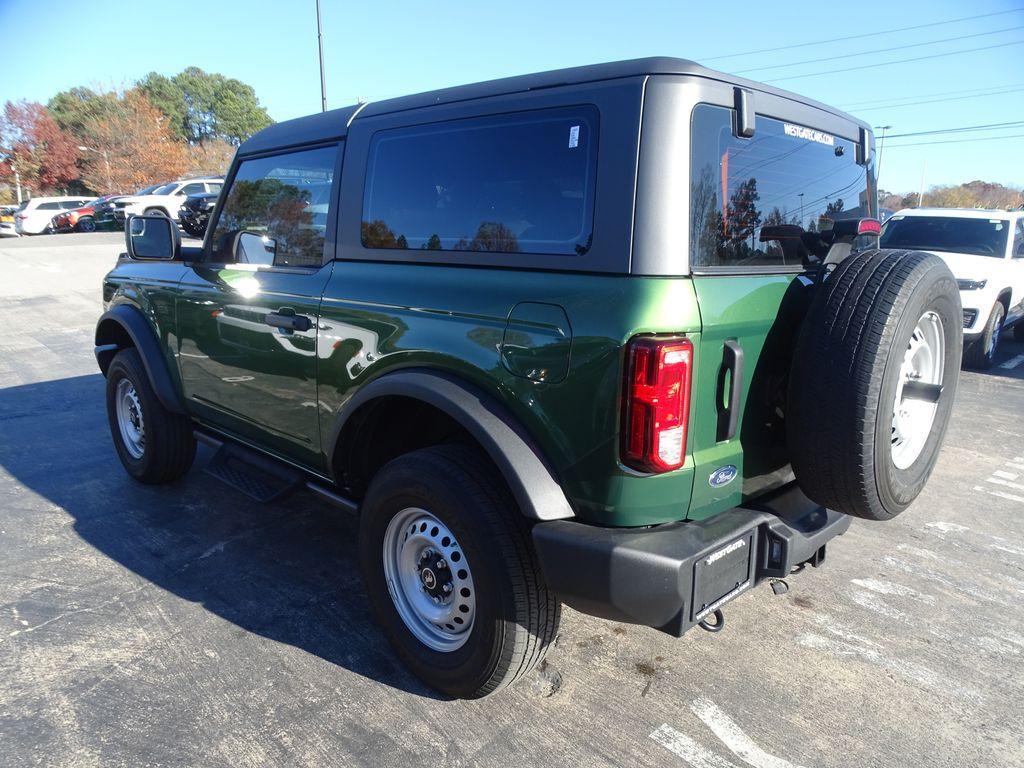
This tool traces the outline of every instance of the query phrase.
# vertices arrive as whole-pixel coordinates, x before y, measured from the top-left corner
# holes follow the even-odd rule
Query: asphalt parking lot
[[[819,766],[1021,766],[1024,758],[1024,346],[1007,339],[996,368],[962,375],[952,426],[933,479],[911,509],[889,524],[857,523],[831,547],[823,568],[790,578],[790,593],[776,597],[765,584],[727,607],[727,629],[716,636],[695,630],[680,640],[643,628],[605,622],[566,610],[559,639],[542,668],[512,690],[478,703],[440,700],[401,667],[372,623],[357,571],[354,520],[302,494],[276,506],[260,506],[202,472],[203,452],[186,480],[169,487],[142,487],[124,474],[111,444],[91,335],[100,310],[100,280],[124,244],[120,234],[90,234],[0,240],[0,766],[520,765],[659,766],[787,768]]]

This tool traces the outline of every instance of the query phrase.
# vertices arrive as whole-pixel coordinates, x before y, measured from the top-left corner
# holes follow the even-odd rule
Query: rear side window
[[[338,146],[317,148],[242,161],[230,186],[212,238],[213,247],[212,260],[221,263],[244,263],[281,266],[318,266],[323,263],[325,239]]]
[[[361,241],[366,248],[413,249],[567,255],[585,254],[592,242],[598,111],[592,107],[575,107],[468,119],[378,132],[371,140],[361,226]]]
[[[755,136],[748,139],[733,136],[733,110],[711,105],[698,105],[693,111],[691,149],[691,245],[690,262],[692,267],[773,268],[801,267],[798,256],[787,258],[777,241],[760,242],[761,227],[794,223],[811,232],[830,228],[833,220],[874,215],[875,205],[870,169],[856,163],[856,143],[817,130],[757,115]]]

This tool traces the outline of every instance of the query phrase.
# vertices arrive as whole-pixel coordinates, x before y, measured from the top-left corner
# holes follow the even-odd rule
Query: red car
[[[102,196],[79,208],[65,211],[53,217],[50,227],[52,232],[69,232],[73,231],[88,232],[95,231],[96,227],[93,207],[113,196]]]

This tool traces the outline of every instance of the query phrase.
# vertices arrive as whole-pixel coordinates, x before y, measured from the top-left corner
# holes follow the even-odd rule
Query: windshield
[[[960,253],[1000,258],[1004,257],[1010,224],[1007,220],[999,219],[971,218],[948,216],[897,216],[890,218],[883,227],[880,242],[881,248],[897,248]]]

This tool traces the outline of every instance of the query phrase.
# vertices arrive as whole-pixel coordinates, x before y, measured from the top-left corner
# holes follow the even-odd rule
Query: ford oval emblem
[[[725,465],[712,472],[708,480],[709,485],[716,488],[724,486],[734,480],[738,473],[736,465]]]

